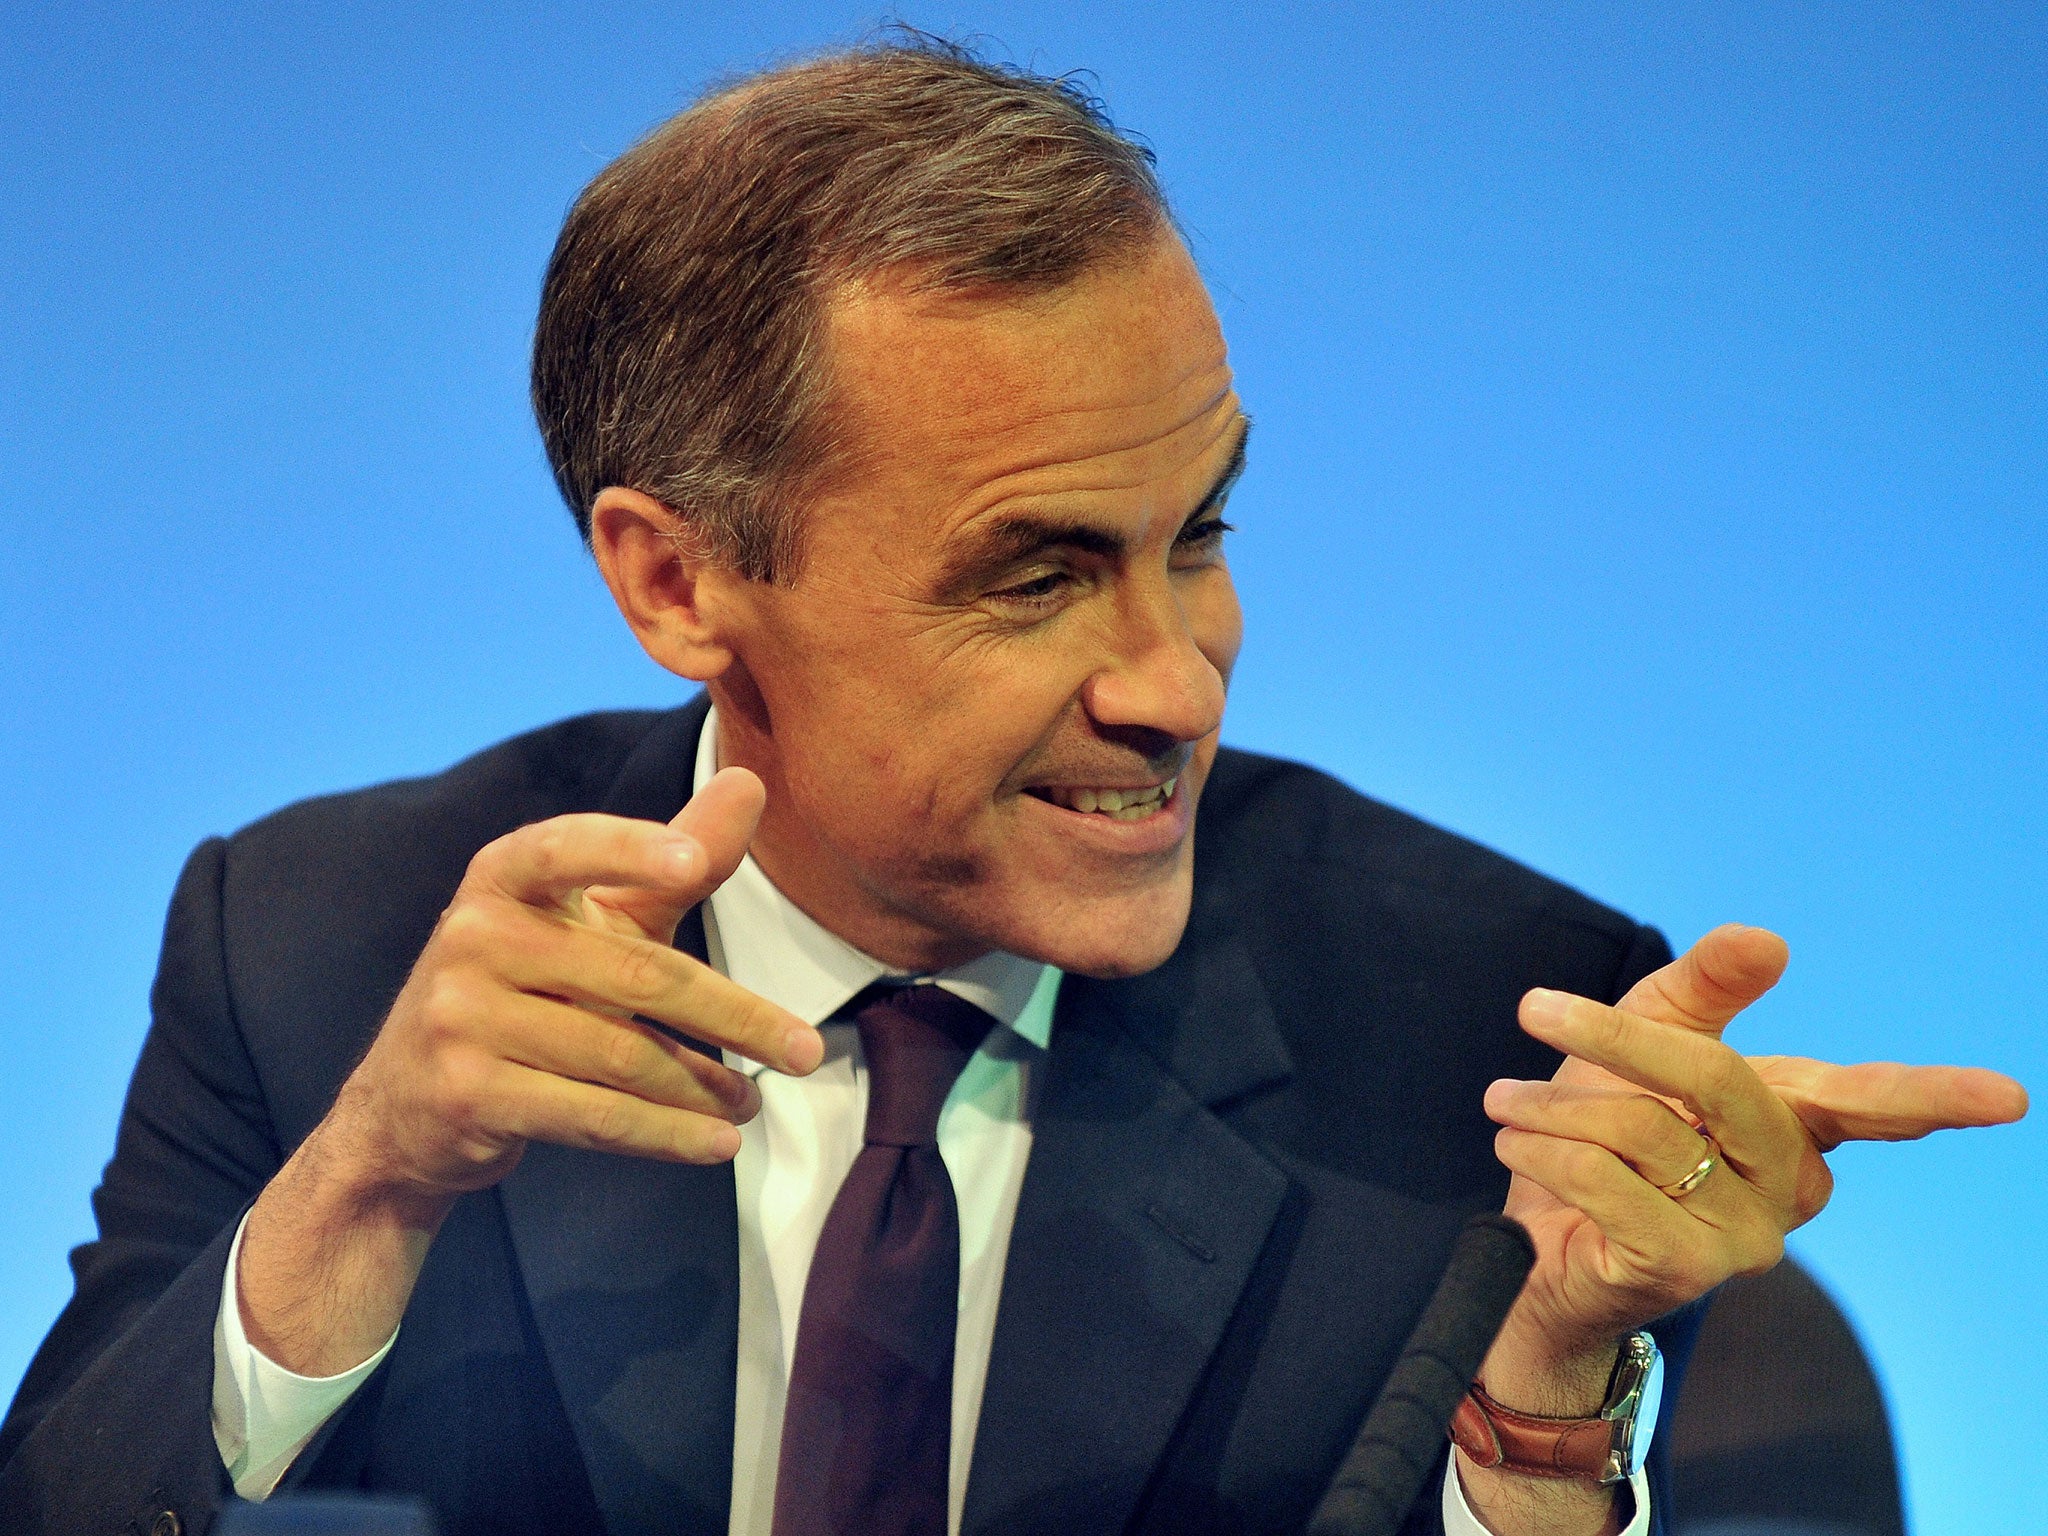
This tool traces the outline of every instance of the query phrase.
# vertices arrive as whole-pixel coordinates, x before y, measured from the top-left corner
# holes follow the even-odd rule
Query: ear
[[[697,549],[686,521],[653,497],[624,487],[606,487],[591,507],[590,538],[596,561],[615,602],[644,649],[661,667],[702,683],[723,674],[733,664],[734,652],[726,637],[732,586],[741,578]]]

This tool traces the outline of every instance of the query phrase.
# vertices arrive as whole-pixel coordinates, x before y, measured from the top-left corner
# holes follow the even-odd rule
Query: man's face
[[[1145,258],[1034,299],[974,300],[871,288],[842,295],[827,327],[837,418],[851,431],[858,466],[809,508],[801,573],[784,584],[734,588],[733,668],[716,681],[723,761],[760,772],[770,796],[753,852],[776,884],[816,919],[894,965],[936,968],[1000,947],[1089,975],[1133,974],[1161,963],[1178,943],[1190,902],[1194,812],[1212,760],[1242,619],[1222,550],[1221,503],[1242,461],[1245,428],[1214,311],[1184,247],[1168,236]]]

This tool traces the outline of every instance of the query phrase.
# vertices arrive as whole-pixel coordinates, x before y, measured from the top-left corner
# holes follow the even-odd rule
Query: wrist
[[[1620,1348],[1620,1339],[1560,1347],[1543,1338],[1511,1327],[1504,1330],[1486,1356],[1478,1378],[1492,1398],[1523,1413],[1558,1418],[1587,1416],[1600,1410]]]
[[[327,1377],[348,1370],[373,1354],[397,1327],[431,1243],[455,1198],[451,1193],[424,1190],[351,1160],[322,1123],[259,1196],[244,1225],[234,1280],[242,1328],[250,1343],[271,1362],[302,1376]]]
[[[1470,1494],[1473,1508],[1512,1517],[1506,1525],[1488,1518],[1489,1529],[1500,1532],[1618,1529],[1617,1487],[1638,1474],[1651,1439],[1661,1394],[1661,1360],[1651,1335],[1639,1331],[1622,1340],[1595,1413],[1535,1414],[1506,1405],[1480,1382],[1460,1402],[1450,1425],[1462,1487]],[[1519,1378],[1525,1389],[1540,1395],[1548,1391],[1567,1401],[1578,1394],[1575,1378],[1582,1365],[1575,1362],[1563,1376],[1530,1375]]]
[[[286,1185],[296,1199],[307,1203],[308,1215],[338,1231],[362,1229],[421,1234],[431,1240],[460,1193],[418,1175],[392,1152],[402,1139],[351,1104],[350,1085],[345,1085],[340,1100],[293,1154],[272,1185]]]

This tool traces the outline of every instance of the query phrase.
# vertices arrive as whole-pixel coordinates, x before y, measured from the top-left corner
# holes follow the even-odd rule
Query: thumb
[[[1728,923],[1712,930],[1680,957],[1636,983],[1618,1007],[1661,1023],[1678,1025],[1718,1037],[1729,1021],[1769,990],[1782,975],[1790,954],[1784,939],[1765,929]]]
[[[694,838],[707,853],[706,896],[730,878],[746,853],[765,808],[766,792],[761,780],[749,769],[733,767],[720,770],[691,798],[670,822],[671,828]]]
[[[694,839],[706,855],[703,871],[682,890],[655,891],[624,886],[592,887],[584,893],[585,901],[626,920],[645,937],[669,944],[684,912],[701,902],[731,877],[745,855],[765,808],[766,792],[760,778],[745,768],[723,768],[672,817],[669,827]]]

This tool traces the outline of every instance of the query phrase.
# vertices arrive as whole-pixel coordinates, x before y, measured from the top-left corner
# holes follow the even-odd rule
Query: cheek
[[[790,615],[767,640],[765,665],[749,659],[765,698],[779,748],[791,762],[815,765],[818,776],[832,775],[841,794],[851,785],[888,775],[899,756],[915,755],[933,717],[945,713],[950,692],[939,648],[898,614],[821,599]]]
[[[1009,646],[941,651],[928,647],[902,649],[888,665],[866,664],[843,671],[835,686],[805,688],[802,742],[784,741],[807,808],[834,826],[834,840],[849,848],[910,850],[965,845],[1008,783],[1057,728],[1072,689],[1065,684],[1066,656]]]

